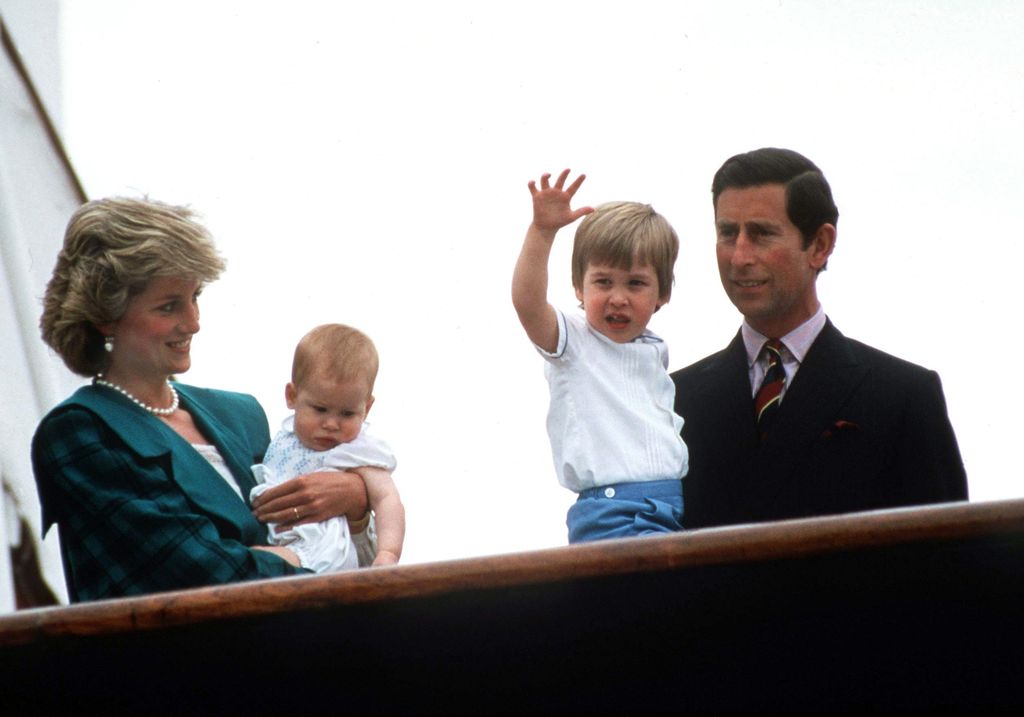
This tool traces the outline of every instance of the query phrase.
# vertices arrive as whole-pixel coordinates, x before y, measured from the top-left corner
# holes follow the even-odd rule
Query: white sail
[[[0,53],[0,277],[0,322],[3,339],[0,344],[3,378],[0,382],[0,475],[3,487],[0,504],[0,613],[16,609],[11,547],[22,545],[22,539],[30,540],[39,561],[42,575],[52,592],[64,602],[66,598],[56,531],[42,541],[39,503],[30,462],[30,440],[35,427],[44,413],[61,400],[79,381],[41,341],[38,326],[43,291],[61,243],[64,226],[72,211],[84,200],[84,194],[65,155],[54,128],[28,74],[8,26],[0,16],[4,44]]]

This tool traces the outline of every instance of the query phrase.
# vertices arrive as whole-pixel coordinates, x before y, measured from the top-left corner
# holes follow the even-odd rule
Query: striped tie
[[[782,391],[785,384],[785,374],[780,353],[782,345],[778,339],[771,339],[764,345],[764,350],[767,360],[767,369],[762,383],[755,398],[755,412],[758,429],[761,439],[765,437],[778,410],[781,400]]]

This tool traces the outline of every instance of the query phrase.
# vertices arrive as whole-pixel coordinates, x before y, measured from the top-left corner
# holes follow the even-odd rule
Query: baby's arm
[[[531,341],[545,351],[553,352],[557,349],[558,331],[557,317],[554,308],[547,302],[548,276],[548,263],[552,244],[558,230],[594,210],[590,206],[572,210],[570,206],[572,198],[584,180],[586,175],[579,175],[568,187],[564,186],[569,173],[567,168],[556,179],[554,186],[549,185],[550,174],[546,173],[541,176],[539,190],[533,180],[528,183],[533,200],[534,215],[515,268],[512,285],[512,299],[521,323]]]
[[[397,563],[401,555],[405,530],[405,511],[390,472],[380,469],[354,468],[354,472],[358,473],[364,480],[370,505],[375,515],[378,549],[373,565],[385,565]]]

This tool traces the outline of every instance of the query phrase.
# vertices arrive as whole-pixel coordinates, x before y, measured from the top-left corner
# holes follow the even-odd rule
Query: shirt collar
[[[644,328],[643,332],[628,343],[664,343],[663,339],[648,328]],[[587,321],[586,324],[588,330],[600,340],[608,344],[615,345],[618,343],[602,334]]]
[[[645,329],[640,335],[633,340],[633,342],[640,343],[663,343],[663,339],[648,329]]]
[[[798,363],[802,363],[811,346],[825,325],[827,318],[820,303],[817,312],[809,319],[789,333],[780,338],[785,347]],[[741,328],[741,332],[748,358],[748,367],[752,366],[757,360],[765,343],[769,338],[756,331],[744,320]]]

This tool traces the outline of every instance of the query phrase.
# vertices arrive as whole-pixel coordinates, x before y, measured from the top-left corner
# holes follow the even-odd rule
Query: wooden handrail
[[[957,503],[713,529],[650,538],[615,540],[520,553],[363,570],[326,576],[302,576],[162,593],[143,597],[101,601],[64,607],[29,610],[0,618],[0,646],[25,644],[57,636],[81,636],[148,630],[291,611],[315,609],[412,597],[426,597],[467,590],[554,583],[588,577],[670,570],[689,567],[806,557],[864,548],[973,538],[1024,532],[1024,500],[977,503]]]
[[[0,713],[120,712],[133,714],[424,713],[573,713],[628,712],[1024,710],[1024,505],[1024,500],[963,503],[696,531],[658,537],[625,539],[512,554],[238,584],[23,612],[0,619]]]

